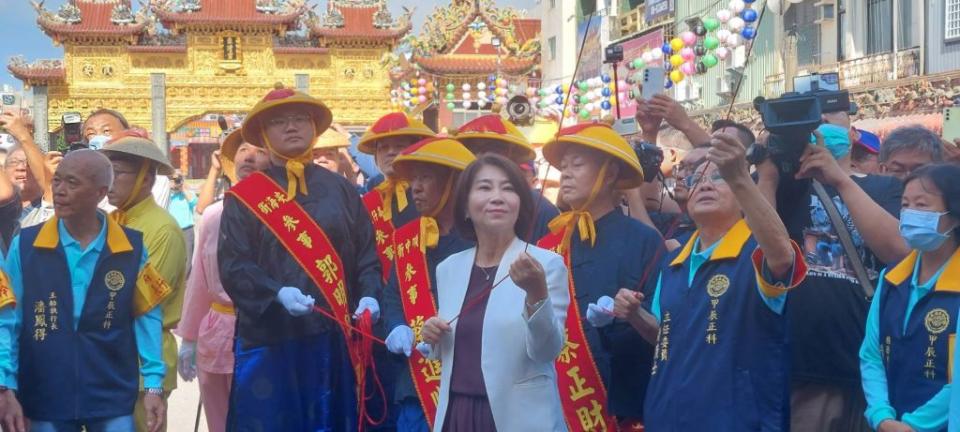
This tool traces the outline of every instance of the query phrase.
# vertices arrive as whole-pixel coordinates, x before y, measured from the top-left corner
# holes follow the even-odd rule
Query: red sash
[[[377,252],[381,265],[383,282],[386,282],[389,277],[395,253],[393,243],[394,227],[391,221],[385,218],[385,214],[391,209],[385,209],[384,202],[378,190],[375,189],[363,195],[362,200],[369,214],[375,230],[375,240]]]
[[[344,281],[342,261],[325,233],[297,202],[286,198],[286,192],[274,181],[263,173],[258,172],[251,175],[231,188],[227,193],[233,195],[251,211],[270,230],[316,285],[335,316],[340,317],[337,322],[344,334],[357,380],[358,386],[362,386],[363,368],[359,351],[352,336],[351,325],[351,315],[348,310],[348,299]]]
[[[396,273],[404,315],[407,323],[414,332],[416,342],[422,342],[421,329],[426,319],[437,315],[437,306],[431,290],[431,284],[425,252],[430,242],[426,237],[431,235],[424,232],[425,225],[432,222],[435,229],[435,222],[421,217],[396,230],[394,234],[394,245],[396,245]],[[408,360],[408,364],[417,394],[430,429],[432,430],[437,408],[440,383],[440,361],[427,359],[415,348]],[[438,235],[435,230],[433,235]]]
[[[569,249],[563,252],[559,251],[564,232],[546,234],[537,244],[540,247],[561,253],[570,271],[569,276],[569,291],[570,299],[565,326],[566,339],[565,344],[555,363],[558,380],[558,386],[566,422],[571,432],[593,432],[617,430],[617,423],[607,410],[607,392],[592,356],[581,322],[581,317],[577,303]]]

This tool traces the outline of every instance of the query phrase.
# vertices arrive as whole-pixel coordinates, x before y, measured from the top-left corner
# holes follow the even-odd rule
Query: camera
[[[639,160],[644,176],[644,182],[652,182],[657,176],[661,174],[661,166],[664,160],[664,153],[657,145],[643,141],[639,141],[631,143]]]
[[[774,162],[782,174],[794,174],[799,168],[799,160],[809,142],[810,135],[822,122],[822,113],[849,112],[852,107],[847,90],[822,90],[813,85],[814,89],[803,93],[789,92],[776,99],[766,99],[758,96],[754,101],[754,107],[761,116],[765,129],[770,133],[765,147],[755,144],[748,150],[747,159],[752,164],[757,164],[769,158]]]
[[[82,115],[76,112],[68,112],[63,114],[61,120],[64,148],[60,150],[64,153],[75,150],[87,148],[88,146],[82,135]]]
[[[511,122],[517,125],[525,126],[533,124],[534,116],[534,109],[529,99],[524,96],[517,95],[509,100],[506,105],[507,114]]]
[[[618,44],[616,45],[610,45],[605,48],[604,57],[604,64],[614,64],[622,62],[624,59],[623,46]]]

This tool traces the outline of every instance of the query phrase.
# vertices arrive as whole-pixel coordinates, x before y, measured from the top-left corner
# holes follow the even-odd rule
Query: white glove
[[[369,297],[364,297],[359,300],[358,307],[354,314],[354,318],[359,317],[365,310],[369,310],[371,315],[371,319],[374,324],[379,320],[380,314],[380,309],[379,304],[375,298]]]
[[[429,358],[432,352],[432,345],[428,344],[424,342],[419,342],[416,346],[417,351],[421,353],[424,357]]]
[[[602,296],[594,303],[589,303],[586,317],[587,321],[595,327],[598,328],[604,327],[612,323],[614,319],[613,311],[614,305],[614,299],[608,296]]]
[[[389,351],[395,354],[402,354],[408,357],[411,355],[414,342],[414,333],[412,329],[405,325],[401,325],[394,328],[387,337],[385,341],[386,347]]]
[[[302,316],[310,313],[315,303],[314,297],[303,294],[299,288],[291,287],[283,287],[278,291],[277,298],[291,316]]]
[[[179,350],[177,367],[179,375],[184,381],[189,382],[193,381],[197,377],[196,358],[196,342],[183,340]]]

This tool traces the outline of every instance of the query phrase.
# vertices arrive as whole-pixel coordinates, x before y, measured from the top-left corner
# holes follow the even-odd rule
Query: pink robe
[[[196,246],[193,256],[192,271],[188,278],[181,319],[175,332],[185,340],[197,342],[196,358],[201,394],[209,430],[213,432],[224,430],[229,400],[230,386],[234,365],[233,340],[236,316],[229,311],[233,306],[220,281],[217,257],[217,249],[222,211],[222,201],[208,206],[196,228]]]

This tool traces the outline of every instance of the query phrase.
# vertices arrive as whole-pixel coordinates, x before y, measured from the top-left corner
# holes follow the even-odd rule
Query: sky
[[[23,55],[29,61],[48,58],[62,58],[63,54],[62,48],[54,46],[51,40],[39,28],[36,23],[36,14],[29,0],[0,0],[0,8],[3,12],[0,16],[0,84],[7,84],[20,89],[21,83],[8,72],[6,66],[10,58],[17,55]],[[402,6],[415,7],[414,18],[414,32],[419,32],[419,28],[435,7],[448,4],[451,0],[387,0],[393,17],[398,18],[402,13]],[[539,0],[497,0],[498,6],[507,6],[526,11],[527,16],[535,16]],[[55,11],[68,0],[46,0],[44,5],[47,10]],[[325,10],[326,0],[312,0],[311,4],[318,4],[317,11]],[[139,0],[135,0],[133,4],[139,4]]]

